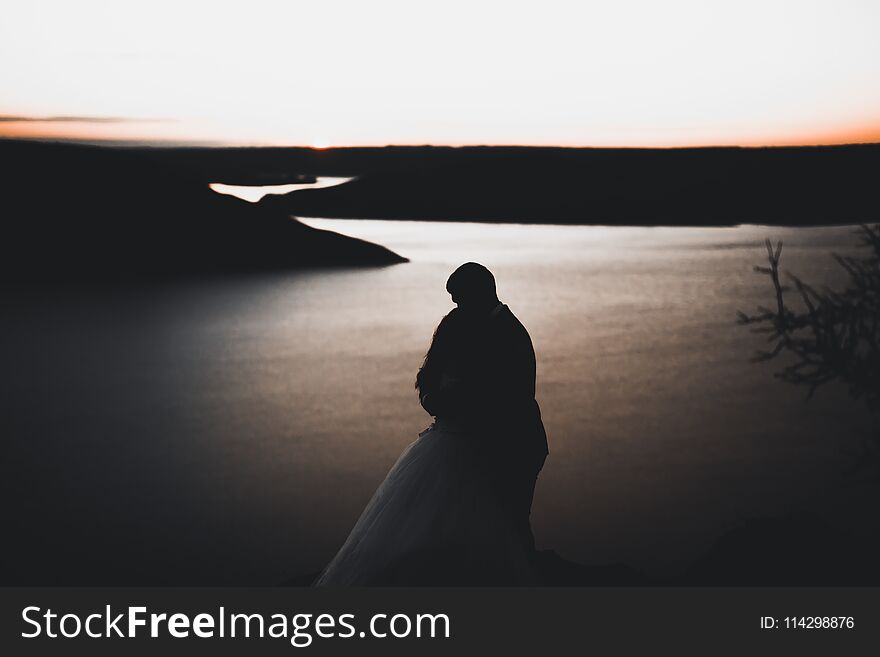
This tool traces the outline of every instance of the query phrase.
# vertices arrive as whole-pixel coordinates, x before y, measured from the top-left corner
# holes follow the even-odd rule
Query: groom
[[[529,552],[535,549],[529,519],[536,481],[548,453],[546,436],[535,394],[536,364],[534,349],[528,332],[507,306],[498,300],[494,275],[486,267],[470,261],[456,269],[447,280],[446,288],[457,307],[455,311],[464,335],[454,343],[459,353],[448,355],[459,363],[458,370],[462,380],[455,386],[458,392],[455,403],[485,449],[486,465],[508,507]],[[433,414],[439,400],[426,394],[421,401],[426,410]]]

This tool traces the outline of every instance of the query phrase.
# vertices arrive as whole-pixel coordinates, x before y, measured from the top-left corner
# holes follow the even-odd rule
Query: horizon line
[[[71,137],[10,136],[0,134],[0,142],[32,142],[103,147],[182,148],[299,149],[326,151],[350,149],[417,148],[445,148],[449,149],[492,148],[595,150],[683,150],[706,149],[752,149],[775,148],[825,148],[880,145],[880,135],[874,141],[851,141],[808,143],[775,143],[753,144],[715,143],[659,146],[653,145],[592,145],[501,143],[395,143],[317,146],[310,144],[280,144],[210,140],[138,139],[91,139]]]

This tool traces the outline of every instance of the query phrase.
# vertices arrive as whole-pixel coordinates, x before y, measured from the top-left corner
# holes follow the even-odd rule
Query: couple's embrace
[[[439,324],[415,383],[422,406],[436,421],[406,448],[368,504],[341,549],[317,580],[315,585],[487,585],[540,583],[534,564],[534,546],[529,517],[537,477],[547,455],[547,441],[535,395],[535,355],[527,330],[498,298],[492,272],[477,263],[465,263],[448,278],[447,290],[456,306]]]

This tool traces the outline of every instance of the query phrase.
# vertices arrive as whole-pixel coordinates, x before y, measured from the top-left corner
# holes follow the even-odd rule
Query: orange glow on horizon
[[[386,143],[365,141],[341,142],[313,139],[303,143],[282,139],[275,140],[265,137],[256,139],[241,135],[232,130],[225,134],[222,130],[200,128],[189,124],[170,122],[159,123],[145,122],[96,123],[68,121],[56,123],[49,121],[0,121],[0,139],[29,139],[100,142],[135,142],[167,144],[203,143],[230,146],[304,146],[318,150],[345,147],[419,146],[428,144],[442,146],[498,145],[523,146],[671,148],[680,147],[739,146],[745,147],[831,145],[870,143],[880,143],[880,121],[869,125],[843,127],[799,134],[781,134],[776,137],[748,137],[710,140],[661,139],[635,141],[625,140],[595,140],[591,143],[573,141],[569,142],[511,141],[432,142],[428,140],[397,141]]]

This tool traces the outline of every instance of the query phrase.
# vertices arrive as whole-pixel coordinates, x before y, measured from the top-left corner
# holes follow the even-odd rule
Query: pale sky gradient
[[[525,144],[659,146],[722,144],[775,144],[880,141],[880,3],[876,0],[622,0],[567,2],[364,0],[268,1],[91,1],[1,0],[0,51],[0,135],[127,139],[210,140],[224,143],[330,145],[439,144]],[[65,121],[14,121],[13,117],[50,118],[67,117]],[[115,122],[71,119],[79,116],[131,119]]]

